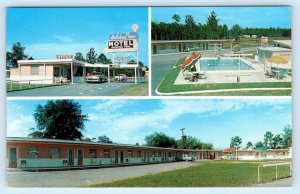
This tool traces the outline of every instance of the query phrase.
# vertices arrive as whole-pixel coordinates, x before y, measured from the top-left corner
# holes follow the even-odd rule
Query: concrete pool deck
[[[264,64],[255,62],[255,63],[252,62],[247,59],[243,58],[242,60],[247,62],[250,66],[254,68],[256,70],[234,70],[212,71],[205,71],[205,78],[198,79],[198,81],[191,81],[187,80],[181,71],[179,73],[174,83],[174,85],[190,84],[199,84],[220,83],[237,83],[237,79],[238,75],[240,78],[239,82],[243,83],[260,82],[291,82],[292,79],[289,75],[285,78],[281,79],[271,78],[265,75],[264,70]]]

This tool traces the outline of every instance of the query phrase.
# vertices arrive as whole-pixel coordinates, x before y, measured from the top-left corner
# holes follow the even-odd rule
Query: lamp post
[[[179,130],[183,131],[182,132],[182,137],[183,149],[187,148],[186,147],[186,135],[185,137],[184,132],[185,128],[183,128]]]
[[[236,149],[235,151],[236,153],[236,160],[238,160],[238,155],[237,150],[238,150],[238,146],[237,145],[233,147],[237,148]]]

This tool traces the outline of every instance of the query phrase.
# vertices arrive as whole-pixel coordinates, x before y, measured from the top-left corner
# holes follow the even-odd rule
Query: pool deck
[[[256,70],[234,70],[212,71],[205,71],[206,78],[198,79],[198,81],[193,82],[186,79],[182,72],[179,73],[174,83],[174,85],[188,84],[198,84],[219,83],[237,83],[238,77],[240,77],[239,82],[243,83],[256,82],[291,82],[292,79],[289,75],[285,78],[281,79],[271,78],[265,75],[264,70],[264,64],[256,62],[249,61],[248,59],[244,58],[243,57],[242,61],[247,61],[247,65],[248,64]]]

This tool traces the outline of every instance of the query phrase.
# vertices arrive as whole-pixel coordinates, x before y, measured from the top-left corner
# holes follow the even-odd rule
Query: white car
[[[115,81],[120,81],[118,82],[123,81],[127,81],[128,77],[127,78],[126,74],[117,74],[115,77]]]
[[[196,158],[192,156],[188,156],[187,154],[183,154],[180,158],[181,160],[186,161],[194,161]]]
[[[107,80],[107,76],[100,72],[93,72],[91,75],[87,76],[86,77],[86,82],[95,82],[99,83],[106,82]]]

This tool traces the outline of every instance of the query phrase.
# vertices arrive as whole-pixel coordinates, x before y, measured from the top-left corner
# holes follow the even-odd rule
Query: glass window
[[[165,50],[166,49],[166,45],[164,44],[160,44],[160,50]]]
[[[92,158],[97,158],[97,150],[95,149],[90,149],[89,152],[89,157]]]
[[[110,150],[108,149],[104,149],[103,158],[110,158]]]
[[[168,157],[171,157],[171,152],[168,152]]]
[[[51,158],[54,159],[60,158],[60,149],[58,148],[51,148]]]
[[[38,75],[39,73],[39,65],[31,65],[31,75]]]
[[[30,159],[37,158],[38,158],[38,148],[36,147],[28,147],[27,150],[27,158],[32,158]]]
[[[171,44],[171,49],[176,49],[176,44]]]
[[[155,152],[153,151],[151,155],[153,157],[155,157]]]
[[[128,158],[132,158],[132,150],[128,150],[127,156]]]

